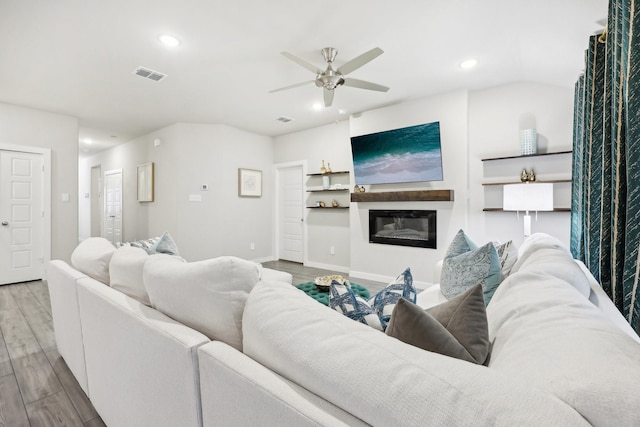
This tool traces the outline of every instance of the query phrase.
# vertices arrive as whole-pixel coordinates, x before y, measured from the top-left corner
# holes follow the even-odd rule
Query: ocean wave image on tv
[[[350,138],[351,142],[355,176],[355,181],[357,185],[372,184],[401,183],[443,180],[440,133],[439,121],[425,124],[375,133]]]

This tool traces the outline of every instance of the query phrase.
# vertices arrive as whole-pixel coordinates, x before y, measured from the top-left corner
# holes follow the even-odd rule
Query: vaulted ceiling
[[[583,68],[588,36],[602,29],[607,13],[607,0],[401,0],[394,2],[378,0],[269,1],[167,0],[88,0],[24,1],[0,0],[0,101],[79,117],[82,139],[92,139],[97,150],[177,122],[222,123],[266,135],[279,135],[340,120],[351,114],[420,97],[464,88],[474,90],[511,82],[528,81],[571,87]],[[337,88],[332,108],[314,109],[314,104],[322,103],[322,90],[312,84],[272,94],[269,90],[313,79],[313,73],[279,54],[284,50],[325,69],[320,50],[325,47],[338,48],[336,67],[377,46],[385,52],[349,76],[391,87],[387,93],[344,87]],[[133,74],[139,65],[168,75],[159,83]],[[161,34],[175,35],[182,44],[169,49],[157,40]],[[469,58],[477,59],[477,66],[470,70],[461,69],[458,64]],[[295,120],[285,123],[275,120],[282,115]]]

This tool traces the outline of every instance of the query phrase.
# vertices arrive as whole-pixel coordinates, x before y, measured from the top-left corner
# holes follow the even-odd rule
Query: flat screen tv
[[[359,185],[439,181],[443,180],[440,133],[439,122],[429,123],[359,136],[351,137],[351,143],[355,177],[355,183]]]

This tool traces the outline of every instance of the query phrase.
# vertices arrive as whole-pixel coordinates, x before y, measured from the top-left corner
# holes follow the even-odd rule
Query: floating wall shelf
[[[383,202],[406,201],[454,201],[454,190],[418,190],[414,191],[380,192],[365,192],[351,193],[351,202]]]

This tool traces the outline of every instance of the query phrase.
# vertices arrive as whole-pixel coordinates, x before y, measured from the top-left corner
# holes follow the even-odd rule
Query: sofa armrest
[[[197,348],[210,341],[206,336],[123,294],[90,278],[78,279],[78,295],[85,352],[87,374],[91,401],[106,424],[110,426],[149,426],[172,425],[201,426],[201,416]]]
[[[198,348],[203,419],[203,426],[271,425],[322,426],[349,426],[366,425],[364,422],[296,384],[280,376],[227,344],[215,341]]]
[[[51,260],[47,268],[47,281],[51,303],[52,317],[57,349],[85,393],[89,394],[85,362],[84,345],[82,337],[81,322],[78,304],[76,280],[88,277],[61,260]]]

